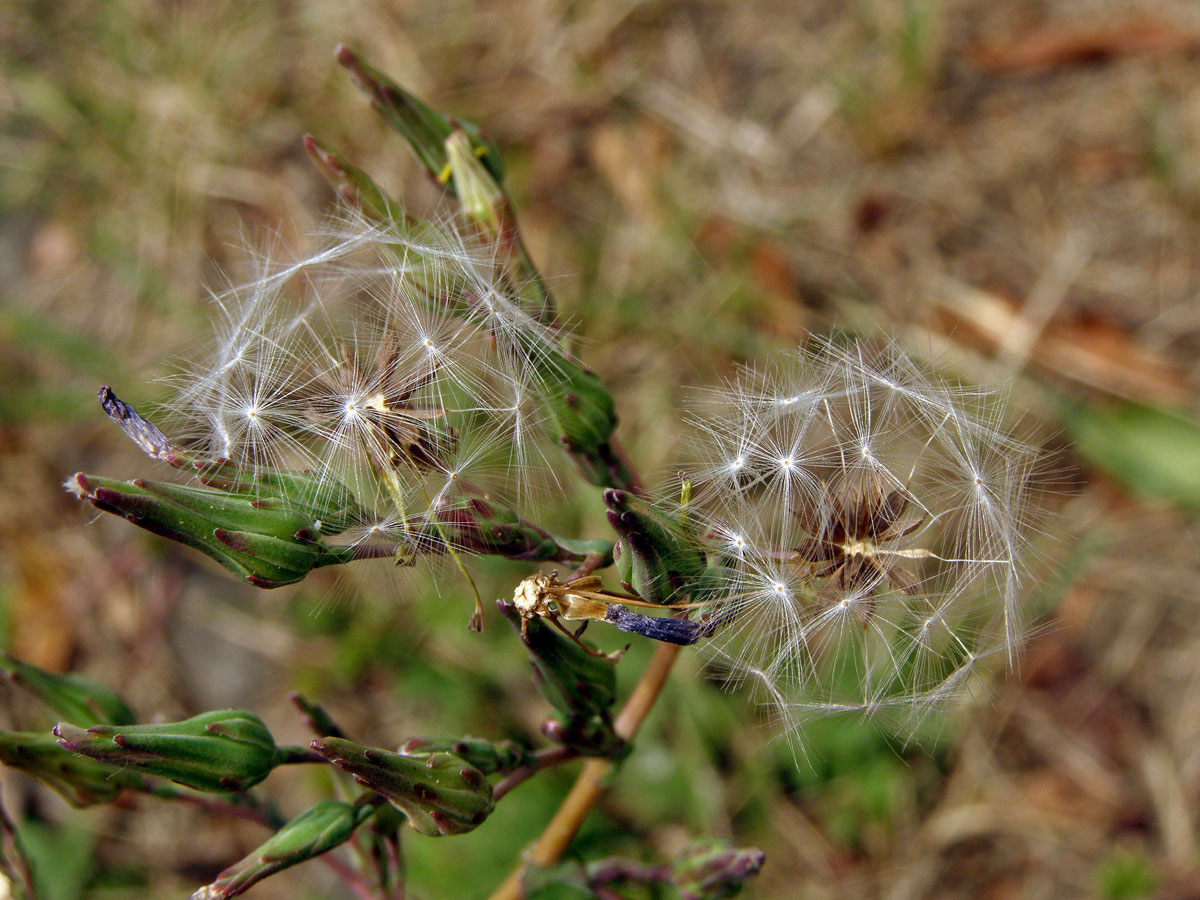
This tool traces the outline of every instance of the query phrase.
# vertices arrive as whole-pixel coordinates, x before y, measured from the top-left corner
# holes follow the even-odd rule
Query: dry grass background
[[[475,734],[534,734],[542,710],[498,622],[480,639],[464,634],[468,604],[451,589],[435,599],[417,582],[320,581],[267,595],[236,585],[195,558],[112,521],[93,522],[58,486],[76,468],[125,477],[151,473],[91,401],[104,381],[135,402],[156,397],[152,378],[206,326],[204,286],[245,271],[244,242],[301,246],[332,198],[299,146],[305,130],[334,145],[419,210],[434,194],[331,57],[340,39],[434,104],[482,123],[508,154],[510,184],[532,251],[589,343],[585,356],[617,393],[625,444],[648,471],[662,470],[685,435],[677,420],[681,386],[715,381],[735,365],[829,328],[881,329],[968,379],[1016,378],[1017,405],[1042,424],[1048,453],[1063,449],[1079,408],[1106,413],[1116,398],[1200,414],[1200,7],[1191,2],[911,0],[593,3],[515,2],[15,2],[0,15],[0,630],[9,651],[48,668],[76,668],[121,689],[145,716],[243,704],[260,711],[284,741],[304,738],[282,698],[297,687],[323,701],[359,739],[381,744],[470,722]],[[765,848],[769,863],[747,898],[1200,897],[1197,832],[1200,801],[1200,529],[1178,502],[1139,500],[1139,456],[1104,470],[1086,445],[1063,451],[1059,494],[1031,585],[1049,619],[1016,673],[943,728],[930,754],[848,728],[816,735],[816,769],[797,773],[741,706],[685,667],[579,847],[592,856],[624,834],[623,853],[669,854],[690,833],[714,833]],[[59,868],[79,867],[72,897],[180,896],[261,840],[262,833],[158,805],[74,814],[6,772],[5,806],[55,845]],[[552,778],[469,838],[409,844],[419,896],[483,896],[568,783]],[[312,864],[255,888],[255,897],[342,896]],[[290,814],[314,791],[311,776],[286,773],[277,794]],[[1200,468],[1200,447],[1184,439],[1167,462],[1186,479]],[[0,725],[32,727],[38,714],[7,692]],[[470,858],[474,881],[449,874]],[[593,516],[584,497],[565,516]]]

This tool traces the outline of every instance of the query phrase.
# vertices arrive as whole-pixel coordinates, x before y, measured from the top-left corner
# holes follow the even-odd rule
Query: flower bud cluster
[[[956,387],[935,377],[894,346],[826,342],[798,351],[772,370],[746,370],[732,382],[706,396],[693,417],[702,451],[689,473],[695,485],[694,516],[702,517],[710,552],[705,618],[717,632],[712,652],[733,678],[755,684],[789,725],[814,716],[855,710],[918,716],[967,687],[980,659],[996,654],[1010,660],[1022,635],[1021,557],[1029,529],[1029,492],[1037,458],[1032,448],[1005,429],[1005,393]]]
[[[455,508],[465,493],[520,496],[540,474],[551,471],[538,409],[536,388],[562,336],[530,314],[491,251],[448,223],[353,221],[331,228],[324,249],[288,266],[264,262],[256,280],[214,297],[219,312],[217,344],[207,359],[179,375],[169,428],[197,458],[228,461],[240,471],[263,475],[282,470],[308,470],[319,490],[350,491],[365,512],[353,535],[377,543],[405,543],[415,524]]]

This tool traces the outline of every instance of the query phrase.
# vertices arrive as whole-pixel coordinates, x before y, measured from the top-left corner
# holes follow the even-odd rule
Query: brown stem
[[[614,481],[619,482],[615,486],[628,491],[644,499],[649,499],[650,495],[646,490],[617,437],[614,435],[609,438],[608,446],[611,456],[610,467],[615,475]]]
[[[395,873],[395,882],[392,887],[388,900],[405,900],[406,894],[404,864],[398,835],[393,834],[384,838],[384,844],[391,870]]]
[[[278,830],[286,822],[259,805],[257,799],[250,795],[242,795],[251,805],[234,803],[205,795],[190,793],[176,789],[172,786],[155,784],[150,793],[155,796],[195,806],[210,814],[241,819],[254,822],[272,830]]]
[[[331,854],[325,854],[319,857],[322,862],[339,876],[354,895],[361,900],[379,900],[364,878],[350,865],[343,860]]]
[[[527,766],[523,766],[514,770],[496,784],[493,790],[493,799],[497,802],[510,791],[538,772],[575,758],[577,754],[566,746],[559,745],[540,750],[535,753],[535,762]]]
[[[527,862],[544,868],[557,862],[603,791],[604,780],[615,766],[611,761],[593,758],[586,761],[569,793],[541,835],[524,855],[524,860],[492,894],[488,900],[521,900],[521,873]],[[660,643],[650,663],[614,722],[615,733],[627,741],[632,740],[662,689],[680,649],[677,645]]]
[[[594,552],[590,552],[575,570],[568,576],[567,581],[569,582],[593,573],[603,564],[605,558],[602,554]]]
[[[396,555],[396,547],[387,545],[375,544],[358,544],[353,547],[351,552],[355,561],[385,558],[394,558]]]
[[[290,746],[281,746],[277,749],[281,752],[278,761],[278,765],[293,764],[322,763],[329,763],[327,759],[320,754],[306,747]]]
[[[32,868],[16,827],[0,802],[0,852],[0,871],[13,880],[19,879],[25,896],[33,900],[37,900],[37,895]],[[18,888],[18,894],[23,892]]]

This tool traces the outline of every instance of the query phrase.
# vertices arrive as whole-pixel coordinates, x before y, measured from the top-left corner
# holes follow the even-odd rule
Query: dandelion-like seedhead
[[[1031,527],[1030,496],[1038,455],[1005,426],[1005,392],[956,387],[937,378],[893,345],[824,342],[796,351],[774,369],[747,369],[723,388],[703,394],[691,418],[700,451],[688,472],[696,487],[690,515],[702,517],[716,577],[705,591],[707,619],[717,627],[710,651],[733,681],[753,685],[788,724],[798,726],[812,717],[850,711],[893,714],[919,721],[931,708],[963,692],[984,657],[999,656],[1011,662],[1022,637],[1022,554]]]
[[[227,460],[249,474],[296,469],[313,473],[315,490],[336,493],[349,489],[362,512],[351,533],[373,542],[407,542],[414,522],[450,511],[465,493],[518,499],[553,476],[557,454],[546,442],[537,394],[563,335],[528,313],[510,274],[498,265],[493,249],[464,233],[453,221],[376,224],[345,217],[325,229],[319,251],[288,265],[264,259],[255,280],[215,295],[216,342],[206,359],[173,377],[178,392],[168,407],[185,449],[202,459]]]

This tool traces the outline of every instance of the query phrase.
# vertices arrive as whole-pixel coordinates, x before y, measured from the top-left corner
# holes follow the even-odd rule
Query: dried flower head
[[[712,653],[734,679],[754,683],[787,722],[798,725],[810,717],[854,710],[921,717],[933,706],[963,691],[982,658],[998,655],[1011,662],[1023,634],[1021,578],[1022,554],[1030,529],[1030,491],[1038,461],[1033,449],[1005,428],[1005,392],[962,388],[940,380],[895,347],[824,342],[796,352],[772,370],[748,369],[723,389],[711,392],[691,420],[701,433],[702,454],[691,472],[696,484],[695,508],[704,516],[713,559],[720,563],[706,616],[719,626]]]
[[[313,472],[330,491],[349,489],[369,515],[357,529],[372,540],[405,541],[412,522],[451,510],[464,493],[518,498],[553,470],[536,397],[536,384],[562,335],[527,312],[509,273],[498,266],[493,249],[463,233],[452,221],[375,224],[348,218],[327,229],[322,250],[291,264],[262,261],[257,279],[215,296],[217,343],[205,361],[178,374],[169,429],[184,439],[184,447],[201,458],[228,460],[249,473],[293,468]]]

